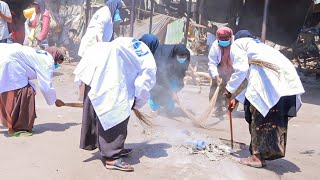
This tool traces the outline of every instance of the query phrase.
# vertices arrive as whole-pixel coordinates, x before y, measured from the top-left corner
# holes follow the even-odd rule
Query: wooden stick
[[[233,133],[232,118],[232,112],[233,111],[229,110],[230,125],[230,129],[231,139],[231,149],[233,149]],[[231,99],[228,99],[228,103],[230,107],[231,101]]]
[[[72,107],[76,107],[81,108],[83,107],[83,103],[64,103],[64,106]]]

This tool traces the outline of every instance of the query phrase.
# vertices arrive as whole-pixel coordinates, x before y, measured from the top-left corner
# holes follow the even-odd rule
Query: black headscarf
[[[114,18],[115,12],[117,10],[122,8],[122,1],[120,0],[106,0],[105,3],[107,7],[108,5],[111,15],[111,17]]]
[[[235,35],[235,40],[236,40],[240,38],[250,37],[255,39],[256,37],[251,34],[248,30],[239,30]]]
[[[138,40],[144,42],[149,48],[153,54],[154,55],[159,45],[159,42],[158,37],[152,34],[145,34]]]
[[[155,89],[162,87],[166,89],[170,88],[170,81],[172,80],[176,80],[180,89],[183,87],[183,79],[185,76],[186,72],[188,69],[190,62],[190,53],[186,46],[182,44],[176,45],[166,45],[162,44],[164,45],[159,45],[154,55],[157,66],[157,81]],[[183,63],[179,63],[177,60],[177,55],[186,55],[187,57],[186,61]]]
[[[172,57],[179,55],[182,56],[186,55],[188,60],[190,59],[190,53],[188,49],[187,49],[185,45],[181,44],[177,44],[179,45],[175,45],[173,50],[172,53]]]

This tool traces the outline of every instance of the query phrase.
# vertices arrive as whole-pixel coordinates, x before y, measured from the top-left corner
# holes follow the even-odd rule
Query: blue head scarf
[[[235,35],[235,40],[240,39],[238,38],[250,37],[255,39],[256,37],[251,34],[248,30],[239,30]]]
[[[149,48],[151,50],[152,54],[155,54],[155,52],[159,45],[159,42],[158,37],[152,34],[145,34],[138,40],[144,42]]]
[[[113,19],[116,11],[117,10],[118,10],[122,8],[122,1],[120,0],[106,0],[105,3],[107,7],[108,5],[111,15],[111,16]]]

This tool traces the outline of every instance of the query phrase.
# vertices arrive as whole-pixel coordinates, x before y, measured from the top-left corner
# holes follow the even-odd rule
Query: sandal
[[[115,163],[111,165],[112,164],[107,164],[107,161],[105,166],[107,169],[114,170],[119,170],[129,172],[135,171],[134,170],[133,166],[132,168],[131,165],[125,162],[121,159],[117,159],[116,161],[115,159]]]
[[[245,165],[256,168],[261,168],[263,167],[263,163],[262,162],[258,162],[254,161],[252,157],[247,157],[249,158],[241,158],[238,162],[243,165]]]
[[[123,149],[120,153],[120,157],[127,156],[133,152],[133,149]]]
[[[18,131],[14,133],[9,133],[8,136],[11,137],[18,137],[22,136],[26,137],[34,135],[33,134],[27,131]]]

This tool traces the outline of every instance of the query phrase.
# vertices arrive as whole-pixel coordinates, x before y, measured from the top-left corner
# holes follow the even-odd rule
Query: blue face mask
[[[219,40],[218,42],[220,46],[225,47],[229,46],[231,43],[231,41],[229,40],[225,41]]]
[[[57,69],[60,65],[61,64],[55,64],[55,69]]]
[[[177,58],[177,61],[182,64],[183,63],[185,62],[187,58]]]
[[[122,20],[120,16],[120,11],[117,9],[115,12],[113,21],[115,22],[113,23],[119,22],[123,21]]]

